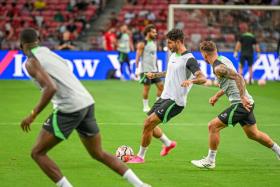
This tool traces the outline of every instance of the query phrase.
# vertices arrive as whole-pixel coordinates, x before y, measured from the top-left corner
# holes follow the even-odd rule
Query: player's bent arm
[[[141,42],[137,44],[136,59],[135,58],[136,67],[138,67],[141,55],[142,55],[144,48],[144,44],[145,43]]]
[[[224,90],[219,90],[215,95],[216,98],[219,98],[224,95]]]
[[[156,73],[148,72],[149,73],[145,73],[145,76],[150,79],[161,78],[166,76],[166,72],[160,72]]]
[[[190,81],[194,84],[203,84],[207,81],[206,76],[201,72],[203,71],[199,70],[194,73],[195,77],[195,78]]]
[[[222,64],[220,65],[218,65],[214,70],[217,76],[221,77],[225,77],[229,79],[235,80],[236,82],[236,84],[239,90],[240,96],[242,99],[245,95],[245,88],[246,90],[245,82],[242,76],[236,72]]]
[[[32,112],[33,117],[35,118],[47,105],[50,101],[57,90],[57,86],[56,85],[49,75],[45,72],[39,63],[35,58],[30,58],[28,63],[26,63],[26,68],[30,76],[31,76],[39,83],[41,88],[42,88],[42,94],[40,99],[38,103],[35,107]]]
[[[154,73],[154,78],[162,78],[166,76],[166,72],[165,71],[163,72]]]

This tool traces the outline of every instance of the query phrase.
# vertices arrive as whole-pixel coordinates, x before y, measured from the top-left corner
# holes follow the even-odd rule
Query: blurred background
[[[95,53],[99,51],[109,52],[107,54],[117,55],[118,38],[121,26],[126,25],[130,40],[133,46],[129,55],[131,68],[135,71],[134,61],[137,42],[144,40],[143,29],[149,24],[155,24],[158,33],[157,40],[158,51],[166,51],[166,42],[165,35],[168,30],[168,16],[170,12],[168,8],[170,4],[189,5],[224,5],[228,6],[237,5],[245,6],[250,5],[272,7],[276,7],[280,4],[280,0],[58,0],[0,0],[0,50],[5,50],[0,52],[2,60],[7,54],[7,50],[19,50],[18,36],[21,30],[28,27],[36,28],[40,34],[41,44],[48,47],[53,50],[62,51],[95,51],[91,55],[87,53],[79,53],[79,57],[95,59],[104,53]],[[241,34],[247,31],[254,34],[260,47],[262,54],[268,53],[273,56],[273,63],[270,56],[262,57],[268,59],[267,65],[273,64],[273,76],[265,75],[261,75],[255,76],[255,79],[279,80],[279,68],[280,22],[280,10],[275,10],[243,9],[239,10],[205,9],[200,9],[174,9],[172,24],[177,28],[182,29],[186,36],[185,41],[187,48],[193,52],[197,52],[199,44],[202,40],[212,40],[216,42],[220,52],[233,52],[236,44]],[[113,56],[107,56],[99,60],[99,65],[108,61],[110,65],[102,74],[102,78],[94,78],[95,74],[84,79],[105,79],[111,69],[115,69],[117,73],[116,77],[120,77],[118,59]],[[74,72],[76,63],[73,62],[72,54],[57,52],[62,56],[69,60],[69,64],[74,63]],[[160,54],[158,54],[161,66],[160,70],[164,70],[167,62],[165,57]],[[9,78],[14,78],[14,76],[3,75],[4,68],[1,69],[0,79]],[[231,53],[230,58],[236,62],[235,66],[238,68],[238,59],[231,58],[233,56]],[[209,78],[213,77],[209,69],[206,69]],[[82,61],[85,68],[91,65],[93,69],[95,64],[87,65]],[[243,73],[246,78],[246,66]],[[102,71],[97,66],[97,72]],[[197,53],[196,58],[201,58]],[[128,74],[126,79],[131,79]],[[24,63],[24,55],[21,62]],[[12,72],[12,70],[6,70],[6,72]],[[16,64],[12,59],[12,63]]]

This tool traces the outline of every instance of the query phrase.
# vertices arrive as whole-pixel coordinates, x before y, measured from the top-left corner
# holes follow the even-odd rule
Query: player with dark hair
[[[30,131],[30,126],[35,119],[39,114],[47,105],[50,101],[53,103],[54,111],[45,122],[34,147],[33,147],[31,155],[34,160],[48,177],[60,187],[72,187],[71,183],[67,180],[58,167],[49,157],[47,153],[58,144],[69,137],[70,134],[76,129],[82,142],[90,155],[95,159],[104,164],[125,178],[133,185],[137,187],[150,186],[145,184],[136,176],[132,170],[115,157],[109,154],[102,149],[101,142],[101,138],[94,114],[94,101],[91,95],[74,75],[68,66],[65,60],[51,51],[46,47],[39,46],[38,34],[34,29],[29,28],[22,31],[20,35],[20,45],[28,59],[25,66],[29,74],[32,78],[39,86],[42,92],[41,98],[30,114],[21,122],[21,128],[26,132]]]
[[[200,168],[215,168],[215,160],[218,147],[220,140],[220,130],[226,127],[230,126],[234,126],[239,122],[247,136],[247,137],[273,150],[276,154],[278,159],[280,159],[280,147],[266,134],[258,129],[256,124],[256,120],[254,114],[254,101],[252,97],[246,89],[244,80],[241,75],[237,73],[234,67],[232,62],[227,58],[223,56],[218,56],[217,49],[215,43],[209,41],[205,41],[200,44],[200,50],[204,59],[208,63],[212,65],[214,73],[218,79],[221,90],[217,92],[214,96],[210,98],[209,102],[213,107],[218,100],[225,93],[231,103],[230,107],[226,109],[215,118],[209,122],[208,126],[209,130],[209,149],[208,156],[200,160],[193,160],[192,164]]]
[[[163,88],[163,84],[160,78],[150,79],[146,77],[145,73],[152,72],[156,73],[157,71],[158,73],[157,58],[157,45],[155,41],[157,34],[156,27],[153,25],[149,25],[144,28],[145,41],[143,42],[139,42],[137,45],[136,61],[136,66],[138,69],[140,58],[142,58],[140,65],[140,83],[144,84],[143,91],[143,111],[147,113],[150,109],[148,99],[149,92],[151,84],[156,84],[157,88],[157,99],[159,98],[162,92]]]
[[[255,36],[250,32],[248,32],[248,26],[246,25],[243,26],[245,27],[242,27],[244,31],[238,39],[234,51],[234,57],[237,58],[239,50],[240,52],[240,58],[239,71],[240,75],[243,75],[243,68],[245,64],[246,60],[249,67],[249,84],[251,84],[253,79],[253,66],[252,68],[254,61],[254,46],[257,53],[258,59],[260,56],[260,48]]]
[[[188,52],[184,44],[184,35],[182,30],[176,29],[172,29],[167,35],[168,48],[172,53],[169,59],[167,70],[167,72],[162,72],[154,73],[150,72],[145,75],[151,79],[165,77],[164,89],[162,93],[160,98],[156,101],[152,108],[148,113],[149,116],[145,119],[144,123],[144,127],[142,135],[142,139],[140,149],[136,157],[127,162],[130,163],[144,163],[144,160],[147,149],[151,141],[152,136],[161,140],[164,144],[163,148],[160,154],[162,156],[166,156],[169,152],[171,150],[176,147],[176,142],[169,139],[164,135],[162,131],[158,126],[161,123],[166,123],[172,118],[181,113],[186,105],[187,96],[193,84],[203,84],[206,82],[206,78],[200,69],[197,61],[192,54],[193,53]]]

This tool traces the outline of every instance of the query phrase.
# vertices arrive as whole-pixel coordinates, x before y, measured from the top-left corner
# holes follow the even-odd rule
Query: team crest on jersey
[[[223,113],[222,115],[221,113],[221,117],[226,118],[227,117],[227,113]]]
[[[163,114],[164,110],[165,109],[160,109],[162,110],[158,110],[158,112],[159,114]]]

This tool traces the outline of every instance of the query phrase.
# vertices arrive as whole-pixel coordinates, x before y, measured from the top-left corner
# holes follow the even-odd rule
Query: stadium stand
[[[73,45],[73,49],[85,49],[104,50],[104,44],[105,36],[113,26],[116,35],[121,24],[127,24],[130,28],[131,32],[131,36],[135,45],[138,41],[143,39],[141,33],[146,25],[151,23],[155,24],[158,30],[158,49],[162,51],[165,45],[165,35],[167,28],[168,4],[239,4],[263,4],[278,5],[280,0],[252,0],[248,1],[242,0],[145,0],[126,0],[120,11],[115,11],[108,15],[111,19],[110,24],[103,29],[97,28],[101,23],[89,25],[94,18],[98,18],[105,13],[100,11],[100,4],[90,0],[34,0],[30,1],[26,0],[5,0],[0,3],[0,49],[17,49],[19,45],[17,44],[18,33],[24,28],[32,26],[40,31],[42,43],[52,49],[71,49],[68,47],[63,47],[65,43]],[[197,45],[201,40],[206,39],[214,40],[217,44],[219,49],[226,51],[232,50],[242,28],[245,22],[250,25],[253,32],[259,40],[262,51],[274,51],[277,47],[277,40],[280,34],[280,12],[251,11],[247,10],[242,11],[196,10],[187,11],[183,10],[177,10],[174,15],[178,20],[175,19],[175,27],[183,29],[186,34],[186,41],[190,50],[198,50]],[[83,38],[83,33],[98,33]],[[75,41],[80,43],[76,46],[74,46]],[[85,47],[81,47],[82,43],[86,43]]]
[[[29,27],[34,27],[40,31],[42,42],[46,45],[53,49],[58,45],[57,41],[61,41],[65,32],[70,32],[70,40],[76,39],[87,26],[87,22],[91,20],[97,13],[98,5],[97,5],[83,1],[63,0],[58,1],[56,0],[47,0],[49,1],[39,0],[32,1],[24,0],[20,0],[16,1],[12,0],[2,1],[0,8],[1,15],[0,18],[0,31],[1,45],[1,49],[15,49],[19,46],[16,42],[20,31],[24,28]]]

